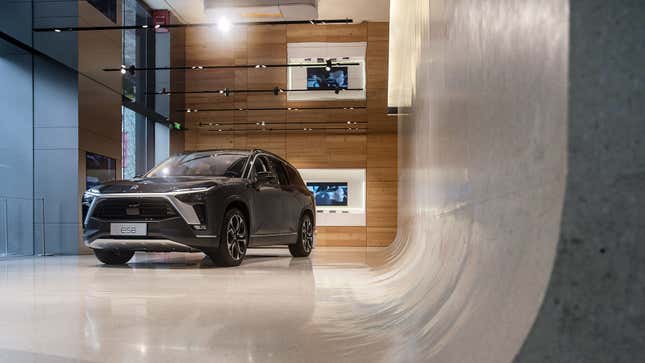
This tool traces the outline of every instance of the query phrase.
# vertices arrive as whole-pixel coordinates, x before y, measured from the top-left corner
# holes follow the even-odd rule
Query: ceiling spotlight
[[[238,108],[239,111],[244,111],[244,109],[242,108]]]
[[[231,93],[229,89],[227,88],[224,89],[224,94],[226,97],[230,96],[230,92]]]
[[[261,123],[262,126],[265,126],[266,124],[265,120],[264,122],[263,120]]]
[[[136,67],[133,65],[131,65],[128,69],[128,73],[133,76],[135,73]]]
[[[341,90],[341,88],[337,86],[336,86],[334,90],[335,95],[336,94],[339,94]]]
[[[315,24],[315,21],[314,20],[309,20],[310,24],[313,24],[311,25]]]
[[[256,65],[255,67],[256,69],[262,67],[260,65]]]
[[[120,73],[122,74],[126,74],[127,70],[126,72],[126,67],[125,65],[121,65]]]
[[[213,126],[213,123],[211,122],[207,124],[209,125],[207,126]]]
[[[224,90],[219,90],[219,94],[224,94]]]
[[[326,65],[325,70],[329,72],[330,70],[331,72],[332,66],[332,61],[333,60],[329,59],[326,61]]]
[[[347,121],[347,124],[351,124],[351,121]]]
[[[203,70],[204,67],[202,66],[192,66],[191,69],[194,70]]]
[[[188,110],[185,112],[190,113],[193,111],[191,109],[186,109]]]
[[[273,94],[277,96],[279,94],[281,90],[280,88],[276,86],[276,87],[273,88]]]
[[[156,24],[154,27],[156,29],[158,29],[162,26],[160,24]]]
[[[59,29],[54,29],[54,32],[59,33],[62,31]]]
[[[222,132],[222,129],[218,129],[218,132]]]
[[[230,31],[232,27],[232,25],[230,21],[224,17],[221,17],[218,22],[217,25],[218,29],[221,31],[226,33]]]
[[[142,25],[143,30],[144,29],[147,29],[148,27],[148,25]]]

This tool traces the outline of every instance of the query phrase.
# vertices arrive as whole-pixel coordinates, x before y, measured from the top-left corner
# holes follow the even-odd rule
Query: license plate
[[[114,236],[143,236],[147,235],[147,223],[110,223],[110,234]]]

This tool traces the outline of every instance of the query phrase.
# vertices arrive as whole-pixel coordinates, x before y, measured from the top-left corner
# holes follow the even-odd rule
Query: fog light
[[[207,229],[207,226],[205,225],[193,225],[193,227],[195,230],[199,230],[202,231]]]

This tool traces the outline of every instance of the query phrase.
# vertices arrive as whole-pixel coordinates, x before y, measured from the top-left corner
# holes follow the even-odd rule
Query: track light
[[[223,32],[226,33],[227,33],[231,30],[232,26],[231,22],[227,19],[225,17],[221,17],[218,22],[217,25],[218,29]]]
[[[341,88],[337,86],[334,88],[334,93],[337,94],[339,94],[341,90]]]
[[[126,67],[125,65],[121,65],[120,72],[122,74],[126,74],[127,70],[126,72]]]
[[[223,112],[246,111],[288,111],[311,110],[344,110],[365,109],[367,106],[343,107],[336,107],[333,106],[329,107],[303,107],[299,108],[289,107],[269,107],[247,108],[231,108],[209,109],[177,109],[176,112],[199,112],[197,111],[206,112]]]
[[[132,77],[135,73],[136,67],[133,65],[132,65],[128,68],[128,72]]]
[[[280,88],[276,86],[276,87],[273,88],[273,93],[276,97],[279,94],[280,90]]]
[[[327,72],[331,71],[332,67],[332,61],[333,60],[329,59],[326,61],[326,65],[325,69]]]
[[[112,26],[99,26],[77,27],[54,28],[50,27],[42,28],[32,28],[33,32],[37,32],[86,31],[98,31],[121,30],[149,29],[148,25],[116,25]],[[266,21],[247,21],[238,23],[247,26],[285,25],[300,24],[348,24],[354,21],[348,18],[347,19],[305,20],[288,20]],[[196,27],[216,27],[223,31],[230,30],[234,24],[225,18],[221,18],[219,22],[215,23],[210,22],[206,23],[180,24],[157,24],[152,27],[157,30],[162,27],[166,29]]]

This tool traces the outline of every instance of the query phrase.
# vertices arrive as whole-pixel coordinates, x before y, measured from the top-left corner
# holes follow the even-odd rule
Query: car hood
[[[228,184],[241,180],[236,178],[218,177],[167,177],[163,178],[139,178],[128,180],[120,180],[109,182],[93,188],[103,194],[124,193],[167,193],[185,189],[200,188],[207,188],[217,186],[223,184]]]

